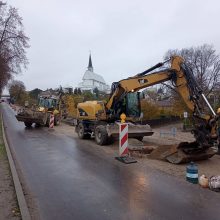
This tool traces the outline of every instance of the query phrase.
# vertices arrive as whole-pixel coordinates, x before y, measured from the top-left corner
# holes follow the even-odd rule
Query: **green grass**
[[[2,131],[2,119],[0,115],[0,157],[7,155],[6,154],[5,148],[3,140]]]
[[[11,176],[11,172],[7,157],[7,155],[3,139],[2,130],[2,123],[1,110],[1,106],[0,109],[0,161],[4,168],[2,169],[7,169],[6,175],[8,179],[8,177]],[[18,216],[20,220],[21,216],[18,204],[17,198],[16,196],[14,197],[15,203],[12,208],[13,217],[14,216]],[[0,176],[0,180],[1,182],[1,178],[5,178],[4,176]],[[12,190],[13,189],[9,188],[8,191]],[[10,201],[5,201],[8,202],[10,205]],[[15,192],[13,192],[14,194],[15,196]],[[1,208],[0,206],[0,210],[1,212]],[[11,183],[12,185],[14,184],[12,183]]]

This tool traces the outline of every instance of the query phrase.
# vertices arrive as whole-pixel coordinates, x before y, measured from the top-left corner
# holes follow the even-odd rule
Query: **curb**
[[[3,117],[1,113],[2,123],[2,131],[3,139],[6,150],[9,163],[11,171],[16,193],[19,207],[20,208],[21,216],[22,220],[31,220],[31,218],[27,205],[22,188],[18,175],[17,170],[16,172],[15,164],[12,157],[9,145],[8,146],[7,140],[5,134]]]

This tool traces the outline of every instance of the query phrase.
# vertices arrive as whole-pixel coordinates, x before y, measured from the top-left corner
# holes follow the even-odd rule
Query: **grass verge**
[[[0,219],[16,220],[20,220],[21,216],[19,208],[15,191],[13,182],[10,168],[4,143],[3,138],[2,128],[2,124],[1,107],[0,108],[0,167],[0,215]]]
[[[2,119],[0,115],[0,158],[5,157],[6,156],[6,152],[5,147],[3,142],[2,129],[2,125],[1,127],[2,123]]]

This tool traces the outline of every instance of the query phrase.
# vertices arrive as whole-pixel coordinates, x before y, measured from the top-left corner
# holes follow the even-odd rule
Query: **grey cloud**
[[[31,47],[28,51],[28,55],[30,63],[28,69],[15,78],[23,81],[28,89],[40,88],[44,89],[61,85],[69,85],[76,86],[80,82],[88,63],[89,51],[92,50],[92,56],[95,72],[102,75],[108,84],[144,70],[146,68],[162,60],[163,56],[168,49],[180,48],[200,45],[204,43],[213,44],[217,51],[220,52],[220,46],[219,42],[220,34],[218,27],[220,3],[216,0],[212,1],[198,0],[193,1],[189,0],[183,1],[179,0],[157,1],[118,1],[114,0],[108,1],[77,1],[67,0],[59,1],[49,0],[45,1],[41,0],[36,1],[32,0],[8,0],[9,4],[13,5],[18,8],[23,20],[26,32],[31,39],[30,43]]]

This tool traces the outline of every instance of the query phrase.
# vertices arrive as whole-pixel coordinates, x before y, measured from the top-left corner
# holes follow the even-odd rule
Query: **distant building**
[[[72,94],[73,92],[73,87],[71,86],[67,86],[63,87],[63,92],[66,93]]]
[[[93,92],[93,91],[96,87],[99,91],[108,92],[110,91],[110,87],[106,83],[102,76],[97,74],[93,72],[93,69],[91,55],[90,53],[89,60],[88,68],[84,74],[82,79],[83,81],[78,84],[78,88],[79,88],[83,91],[89,91]]]

